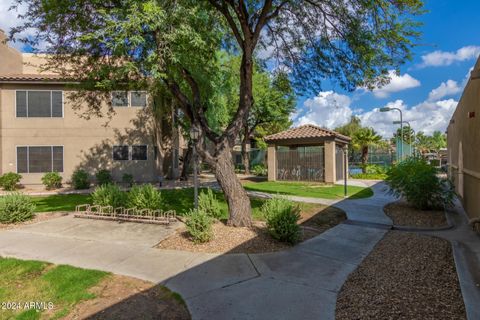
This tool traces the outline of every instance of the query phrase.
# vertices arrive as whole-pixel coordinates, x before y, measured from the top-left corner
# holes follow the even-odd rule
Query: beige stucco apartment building
[[[69,181],[74,169],[83,168],[93,176],[100,169],[111,170],[114,178],[120,180],[124,173],[132,174],[137,182],[158,181],[159,173],[158,149],[155,145],[151,123],[147,112],[148,100],[146,92],[119,92],[113,95],[112,102],[115,113],[112,119],[92,117],[89,121],[80,117],[68,97],[68,86],[62,79],[53,74],[41,73],[38,67],[42,64],[42,57],[20,52],[4,43],[5,35],[0,29],[0,174],[8,172],[19,172],[23,177],[21,184],[40,184],[44,172],[57,171],[63,176],[65,182]]]
[[[462,96],[454,113],[451,119],[447,130],[448,150],[449,176],[455,185],[456,191],[461,199],[465,209],[470,217],[480,217],[480,57],[471,74]]]

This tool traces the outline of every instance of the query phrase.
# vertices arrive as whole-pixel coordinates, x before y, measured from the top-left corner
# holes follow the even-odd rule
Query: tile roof
[[[351,140],[351,138],[338,133],[337,132],[309,124],[289,129],[285,131],[270,135],[265,137],[264,140],[267,142],[272,142],[282,140],[302,139],[309,138],[324,138],[329,137],[338,138],[342,140],[349,141]]]
[[[1,75],[0,73],[0,81],[8,82],[11,81],[55,81],[68,82],[68,80],[63,78],[59,75],[55,74],[7,74]]]

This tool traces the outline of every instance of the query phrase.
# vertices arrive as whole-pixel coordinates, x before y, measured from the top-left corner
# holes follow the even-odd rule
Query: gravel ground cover
[[[218,222],[213,225],[214,239],[209,242],[201,244],[196,244],[190,239],[189,235],[184,227],[182,227],[169,237],[161,242],[157,247],[163,249],[192,251],[193,252],[220,253],[253,253],[272,252],[287,249],[290,245],[279,242],[274,239],[268,234],[265,223],[261,221],[254,221],[252,228],[237,228],[228,226],[223,222]],[[341,210],[333,207],[317,206],[309,206],[302,209],[300,224],[302,228],[302,241],[309,239],[333,227],[346,219],[345,213]]]
[[[450,243],[443,239],[398,231],[389,231],[373,250],[350,276],[343,286],[337,300],[336,311],[336,319],[346,320],[355,319],[466,319],[465,309],[454,264]]]
[[[443,227],[447,226],[445,214],[442,210],[422,210],[415,208],[407,203],[406,201],[402,200],[388,204],[384,207],[384,211],[393,221],[395,225],[405,226],[420,227]]]

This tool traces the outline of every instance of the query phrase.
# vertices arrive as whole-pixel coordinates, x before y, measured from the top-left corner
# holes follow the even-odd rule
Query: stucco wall
[[[16,172],[16,146],[30,146],[53,145],[64,146],[64,181],[68,181],[73,171],[80,167],[87,169],[92,175],[99,169],[110,169],[116,179],[121,179],[123,173],[132,173],[137,181],[153,181],[157,180],[151,125],[145,108],[115,108],[116,113],[110,121],[106,118],[92,118],[88,120],[80,118],[72,108],[72,104],[68,99],[68,91],[64,91],[64,118],[16,118],[15,111],[15,90],[64,90],[63,85],[50,85],[0,84],[0,148],[2,157],[0,161],[2,173],[11,171]],[[148,161],[113,161],[112,152],[112,145],[144,145],[148,145]],[[22,173],[23,177],[22,184],[39,184],[42,174],[31,173]]]
[[[480,79],[471,79],[468,82],[464,90],[463,94],[453,115],[447,130],[449,174],[455,185],[456,190],[462,200],[465,209],[470,217],[480,217]],[[480,71],[480,60],[479,58],[474,69],[474,74]],[[475,113],[474,117],[468,116],[471,111]]]

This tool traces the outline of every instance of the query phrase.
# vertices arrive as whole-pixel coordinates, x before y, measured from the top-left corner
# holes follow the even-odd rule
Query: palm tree
[[[356,132],[353,136],[352,143],[355,149],[361,150],[362,172],[366,174],[366,166],[368,159],[369,146],[375,146],[379,144],[382,138],[381,136],[377,134],[373,128],[362,128]]]

